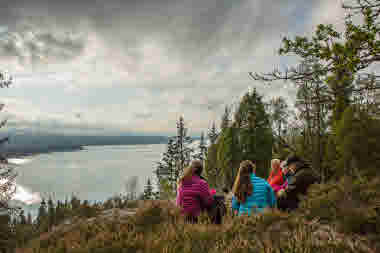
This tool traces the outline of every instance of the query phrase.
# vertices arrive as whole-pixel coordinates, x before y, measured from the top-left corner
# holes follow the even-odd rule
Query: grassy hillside
[[[21,253],[44,252],[168,252],[178,253],[197,252],[231,252],[235,253],[252,252],[356,252],[380,252],[380,220],[379,216],[380,190],[380,179],[376,178],[369,182],[352,181],[346,178],[336,184],[314,185],[298,211],[290,214],[276,212],[269,212],[261,216],[253,217],[227,217],[222,226],[210,225],[205,215],[199,225],[189,225],[184,223],[177,209],[171,202],[159,201],[145,201],[145,205],[137,210],[136,214],[132,216],[121,209],[119,215],[98,215],[94,218],[84,218],[78,219],[69,226],[61,225],[53,232],[45,233],[30,242],[26,248],[16,250]]]

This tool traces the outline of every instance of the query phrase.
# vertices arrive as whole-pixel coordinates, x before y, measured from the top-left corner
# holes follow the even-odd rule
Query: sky
[[[269,72],[275,67],[281,68],[294,63],[294,58],[278,57],[277,52],[283,36],[308,35],[321,23],[330,23],[341,27],[344,14],[340,0],[135,0],[13,0],[0,2],[0,70],[13,77],[14,81],[11,87],[0,90],[0,101],[6,105],[0,117],[8,119],[8,128],[60,133],[99,134],[152,134],[169,135],[174,133],[177,119],[183,115],[191,134],[197,134],[208,129],[214,120],[218,123],[225,106],[235,102],[250,87],[254,87],[266,97],[283,96],[291,101],[294,96],[294,89],[278,84],[270,86],[249,79],[248,72]]]

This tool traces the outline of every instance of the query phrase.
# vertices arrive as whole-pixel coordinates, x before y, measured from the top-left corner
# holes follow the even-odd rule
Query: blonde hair
[[[278,164],[278,168],[280,168],[281,162],[279,159],[272,159],[271,162],[271,169],[273,172],[275,164]]]
[[[189,166],[184,169],[184,172],[182,176],[178,179],[177,184],[177,188],[179,188],[184,180],[189,179],[194,175],[197,170],[202,170],[203,168],[202,162],[198,160],[193,160]]]
[[[233,187],[232,191],[239,203],[244,203],[247,197],[253,193],[253,184],[252,186],[250,175],[255,171],[256,167],[256,165],[250,161],[248,160],[244,160],[246,161],[241,162],[237,177],[236,178]]]

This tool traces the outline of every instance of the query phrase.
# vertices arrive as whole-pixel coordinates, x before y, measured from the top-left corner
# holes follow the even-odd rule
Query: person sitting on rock
[[[269,208],[274,208],[276,205],[276,198],[273,190],[266,180],[256,176],[255,173],[256,169],[256,165],[250,161],[243,161],[240,165],[239,171],[234,184],[233,189],[232,208],[239,216],[247,214],[248,216],[252,213],[260,213]]]

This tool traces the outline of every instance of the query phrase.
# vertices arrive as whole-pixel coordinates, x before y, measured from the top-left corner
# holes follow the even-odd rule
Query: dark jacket
[[[278,199],[278,209],[285,211],[291,211],[297,208],[299,204],[300,200],[299,195],[306,195],[309,186],[313,184],[318,182],[318,178],[312,170],[312,169],[306,166],[302,166],[296,170],[295,174],[289,177],[288,185],[286,189],[286,196]]]

